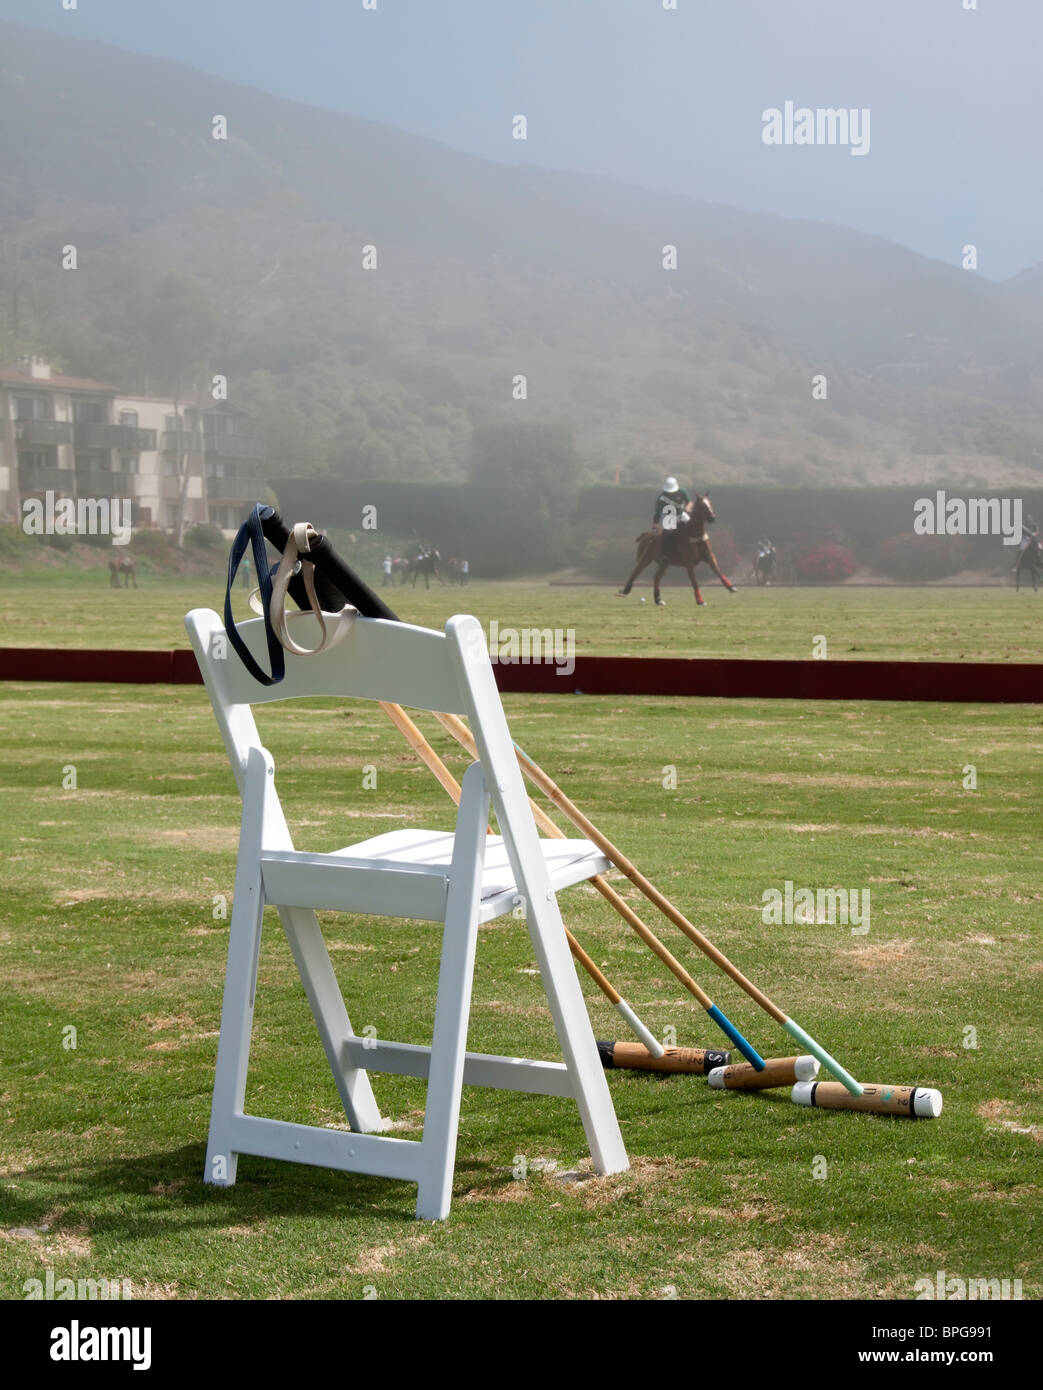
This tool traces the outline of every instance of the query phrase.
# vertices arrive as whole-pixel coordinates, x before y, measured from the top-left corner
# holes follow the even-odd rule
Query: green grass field
[[[697,609],[690,590],[675,587],[665,590],[666,608],[654,608],[650,589],[638,589],[626,600],[615,597],[613,586],[555,586],[547,583],[475,581],[465,590],[443,586],[396,588],[383,594],[403,620],[438,628],[456,611],[474,612],[486,625],[493,618],[501,626],[572,629],[577,653],[810,659],[815,637],[826,636],[828,658],[1037,662],[1043,658],[1043,596],[1006,588],[742,588],[732,597],[715,581],[702,584],[706,605]],[[3,645],[141,648],[187,646],[182,617],[194,605],[222,609],[224,586],[220,580],[143,577],[137,590],[112,591],[102,570],[76,576],[52,571],[0,575],[0,631]],[[249,616],[244,589],[237,589],[237,616]]]
[[[0,684],[4,837],[0,1226],[2,1297],[19,1298],[27,1278],[130,1278],[137,1298],[456,1298],[912,1298],[918,1278],[1022,1279],[1025,1299],[1041,1296],[1039,1146],[1043,1139],[1039,845],[1041,707],[515,697],[504,701],[515,735],[595,820],[748,974],[865,1081],[939,1086],[946,1096],[943,1117],[927,1123],[797,1109],[784,1091],[747,1095],[710,1092],[703,1078],[614,1073],[608,1078],[633,1165],[626,1176],[591,1178],[575,1108],[563,1101],[465,1089],[452,1217],[438,1226],[414,1223],[415,1187],[244,1157],[231,1190],[201,1184],[219,1016],[240,804],[201,688]],[[401,616],[433,626],[461,607],[506,624],[575,627],[579,651],[803,656],[821,632],[835,655],[1034,660],[1041,608],[1002,590],[711,591],[700,613],[678,589],[666,611],[624,604],[603,590],[477,584],[467,593],[395,591]],[[259,720],[299,846],[327,850],[402,824],[452,825],[449,801],[373,707],[322,701],[262,709]],[[182,613],[193,604],[221,605],[216,585],[198,581],[119,594],[62,576],[31,595],[28,580],[3,581],[4,645],[180,646]],[[276,915],[270,912],[262,954],[248,1109],[305,1123],[343,1125],[342,1112]],[[328,916],[328,942],[357,1029],[418,1043],[429,1038],[439,937],[433,926]],[[524,926],[507,918],[481,932],[470,1048],[551,1058],[556,1048]],[[565,920],[647,1022],[684,1045],[719,1046],[704,1014],[589,888],[562,896]],[[871,890],[871,930],[862,936],[841,925],[764,925],[761,894],[785,883]],[[766,1056],[791,1050],[778,1029],[649,908],[647,919]],[[405,1078],[374,1076],[377,1098],[401,1137],[418,1137],[424,1088]],[[617,1016],[582,978],[597,1036],[620,1037]],[[430,720],[426,731],[458,771],[463,765]],[[362,766],[377,765],[378,790],[362,791]]]

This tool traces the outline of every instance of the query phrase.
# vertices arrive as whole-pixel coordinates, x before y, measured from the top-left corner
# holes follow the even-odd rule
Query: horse
[[[1027,569],[1031,575],[1033,591],[1038,592],[1037,578],[1043,571],[1043,548],[1038,537],[1032,536],[1019,555],[1015,568],[1016,592],[1020,591],[1020,582],[1023,569]]]
[[[114,588],[120,588],[120,575],[124,576],[122,587],[137,587],[136,572],[136,559],[131,555],[125,553],[119,556],[113,554],[108,561],[108,568],[110,576],[110,586]]]
[[[657,562],[653,583],[655,604],[664,606],[660,591],[660,580],[671,565],[679,565],[685,569],[689,577],[697,604],[701,606],[705,603],[700,590],[695,567],[700,563],[708,563],[728,592],[735,593],[736,587],[720,569],[709,542],[707,527],[717,519],[708,495],[697,494],[685,510],[692,518],[687,522],[678,522],[676,530],[654,529],[637,537],[638,552],[635,567],[617,596],[628,596],[636,579],[650,563]]]
[[[754,573],[757,584],[763,586],[770,585],[776,573],[777,561],[777,555],[774,545],[769,542],[759,549],[755,560]]]
[[[425,589],[430,589],[429,579],[433,575],[441,585],[443,581],[439,572],[437,562],[441,558],[438,550],[421,550],[409,558],[406,578],[412,578],[412,587],[415,588],[417,577],[423,575],[425,582]]]

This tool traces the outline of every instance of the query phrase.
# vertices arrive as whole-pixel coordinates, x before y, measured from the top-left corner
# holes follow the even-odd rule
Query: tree
[[[176,460],[179,488],[177,523],[177,545],[182,546],[184,537],[186,504],[192,452],[201,457],[203,453],[202,427],[203,383],[209,379],[211,358],[218,329],[218,317],[205,286],[193,276],[170,271],[163,277],[142,316],[143,356],[154,386],[173,395],[176,438]],[[187,439],[181,408],[185,395],[195,401],[196,408],[190,433]]]

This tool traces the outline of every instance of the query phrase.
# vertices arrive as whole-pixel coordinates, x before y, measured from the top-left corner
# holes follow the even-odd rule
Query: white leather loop
[[[270,616],[272,628],[283,647],[295,655],[304,656],[317,655],[334,647],[349,631],[359,611],[348,603],[336,613],[323,612],[318,601],[314,579],[315,564],[305,558],[318,534],[308,522],[300,522],[293,525],[273,580]],[[290,636],[287,625],[289,619],[308,610],[287,610],[288,586],[298,568],[304,583],[311,610],[320,625],[321,635],[319,645],[313,648],[302,647]],[[264,613],[257,589],[250,594],[250,605],[256,612]]]

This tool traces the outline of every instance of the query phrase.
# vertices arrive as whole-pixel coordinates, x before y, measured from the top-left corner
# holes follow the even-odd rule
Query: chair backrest
[[[301,657],[287,652],[285,678],[274,686],[264,686],[252,677],[229,643],[221,618],[210,609],[194,609],[186,616],[185,623],[232,762],[239,776],[251,748],[260,745],[250,706],[279,700],[320,696],[370,699],[425,710],[462,715],[469,713],[468,685],[472,668],[490,665],[482,631],[475,618],[451,618],[459,631],[454,642],[443,633],[398,622],[357,617],[348,634],[336,646],[316,656]],[[262,667],[267,660],[264,621],[260,618],[239,625],[239,634]],[[305,645],[315,645],[319,627],[312,613],[302,613],[292,617],[294,636]],[[495,709],[483,709],[484,717],[504,719],[497,695]]]
[[[222,619],[210,609],[195,609],[184,619],[241,791],[250,750],[262,746],[250,706],[282,699],[321,696],[362,698],[468,717],[492,800],[518,884],[544,898],[548,892],[547,875],[514,746],[503,711],[482,627],[474,616],[458,615],[448,619],[444,633],[386,620],[356,617],[351,632],[337,645],[316,656],[301,657],[287,652],[285,679],[274,686],[263,686],[249,674],[227,639]],[[262,665],[266,654],[263,618],[240,624],[239,633]],[[319,626],[311,613],[293,619],[300,642],[312,646],[318,641]]]

